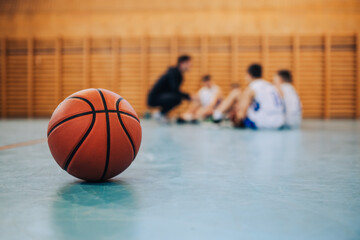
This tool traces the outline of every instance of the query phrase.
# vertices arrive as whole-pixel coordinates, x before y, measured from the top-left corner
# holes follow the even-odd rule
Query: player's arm
[[[246,118],[247,110],[251,104],[253,100],[254,96],[254,92],[252,89],[248,88],[246,89],[245,89],[241,97],[239,107],[237,111],[236,117],[238,121],[240,121]]]

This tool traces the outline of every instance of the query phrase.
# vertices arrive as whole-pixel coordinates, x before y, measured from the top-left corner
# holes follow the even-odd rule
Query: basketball
[[[119,174],[129,167],[137,154],[141,143],[142,131],[139,119],[135,111],[129,103],[119,95],[108,90],[102,89],[87,89],[72,94],[59,104],[53,113],[49,122],[47,131],[48,143],[52,155],[60,167],[73,176],[88,181],[104,181],[113,177]]]

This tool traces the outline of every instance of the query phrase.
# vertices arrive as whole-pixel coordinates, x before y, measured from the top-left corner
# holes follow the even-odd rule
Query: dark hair
[[[262,77],[262,69],[261,65],[257,64],[251,64],[248,68],[247,72],[254,78],[258,78]]]
[[[188,55],[182,55],[178,57],[177,63],[178,67],[181,63],[186,62],[191,60],[191,57]]]
[[[210,81],[211,80],[211,76],[209,75],[204,75],[202,78],[202,82]]]
[[[285,82],[291,83],[292,81],[292,76],[290,71],[286,70],[280,70],[276,73],[281,77],[281,79]]]

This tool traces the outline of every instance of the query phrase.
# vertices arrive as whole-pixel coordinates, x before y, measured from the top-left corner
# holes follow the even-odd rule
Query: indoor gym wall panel
[[[268,39],[269,48],[268,53],[268,58],[266,61],[266,67],[264,76],[266,76],[266,80],[272,82],[273,78],[277,71],[281,69],[293,71],[293,45],[292,47],[293,39],[291,36],[286,37],[280,36],[269,36]]]
[[[6,83],[6,94],[7,98],[6,100],[7,104],[6,108],[7,116],[10,117],[19,117],[26,116],[28,112],[28,103],[29,98],[27,89],[28,87],[28,47],[27,49],[28,44],[27,39],[9,39],[6,43],[7,48],[6,69],[7,76]]]
[[[144,84],[143,80],[144,70],[142,67],[142,59],[145,49],[143,49],[142,42],[140,38],[128,38],[119,40],[119,48],[117,51],[117,65],[116,69],[118,78],[116,81],[116,91],[123,97],[129,101],[134,108],[138,113],[144,112],[146,108],[145,104],[146,100],[146,93],[143,92]]]
[[[300,55],[299,53],[298,87],[299,95],[302,102],[303,112],[303,117],[312,117],[319,118],[324,116],[324,109],[325,105],[324,98],[325,93],[324,88],[324,73],[325,69],[324,60],[324,38],[321,36],[314,37],[312,36],[303,36],[299,38]]]
[[[148,55],[148,71],[149,83],[151,87],[161,75],[164,74],[167,70],[173,63],[171,60],[171,39],[167,37],[153,37],[148,39],[148,47],[147,51]]]
[[[242,37],[237,37],[238,42],[237,40],[238,45],[237,50],[238,65],[237,70],[237,78],[239,79],[234,79],[234,81],[240,83],[241,88],[247,87],[248,83],[245,78],[247,69],[250,64],[257,63],[262,63],[262,45],[261,40],[262,40],[260,36],[240,36]]]
[[[56,71],[55,62],[55,40],[48,40],[34,39],[34,59],[33,63],[34,73],[34,116],[49,116],[53,112],[57,105],[57,101],[55,91],[56,86],[55,85],[55,69]]]
[[[223,94],[227,95],[229,93],[232,81],[231,76],[231,37],[209,37],[207,40],[207,44],[208,48],[207,53],[207,71],[212,77],[214,82],[222,88]]]
[[[5,39],[0,39],[0,77],[0,115],[1,117],[5,117],[5,112],[2,106],[6,104],[3,100],[5,96],[3,94],[5,83],[4,81],[6,80],[4,77],[4,73],[3,68],[5,67],[4,63],[6,62],[6,55],[4,50],[5,44]]]
[[[112,54],[112,39],[101,39],[95,38],[97,39],[90,39],[90,46],[89,57],[90,61],[89,65],[89,69],[90,87],[97,88],[112,89],[112,76],[113,72],[112,61],[113,63]]]
[[[82,89],[86,88],[85,76],[84,55],[84,39],[65,39],[62,41],[61,70],[61,85],[62,99],[66,98],[73,93]]]
[[[330,73],[330,112],[329,110],[330,117],[354,117],[356,114],[356,51],[355,53],[356,45],[356,38],[353,36],[335,36],[331,38]]]
[[[229,92],[231,83],[240,83],[242,88],[246,87],[245,75],[248,65],[252,63],[260,63],[264,65],[266,79],[271,81],[274,73],[280,69],[290,69],[293,73],[295,86],[302,100],[304,117],[332,117],[352,118],[359,115],[359,102],[360,84],[358,67],[359,63],[358,34],[334,34],[330,35],[294,35],[274,36],[270,35],[202,36],[136,37],[91,38],[34,38],[4,39],[1,46],[6,51],[1,51],[1,95],[2,117],[49,116],[58,103],[71,94],[82,89],[92,87],[100,87],[113,90],[129,100],[139,114],[147,110],[146,101],[148,91],[159,77],[166,71],[169,66],[174,65],[179,54],[189,54],[193,59],[191,71],[186,73],[183,91],[193,94],[200,88],[202,75],[211,74],[215,82],[222,87],[225,94]],[[174,113],[177,114],[184,110],[188,103],[184,102]]]

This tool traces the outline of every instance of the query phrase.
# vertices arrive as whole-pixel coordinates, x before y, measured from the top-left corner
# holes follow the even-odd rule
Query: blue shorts
[[[251,120],[249,118],[245,118],[243,121],[243,123],[245,127],[245,128],[256,129],[257,129],[257,127],[255,123]]]

